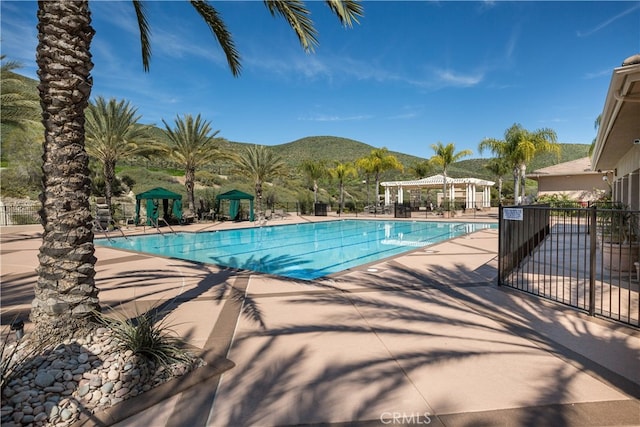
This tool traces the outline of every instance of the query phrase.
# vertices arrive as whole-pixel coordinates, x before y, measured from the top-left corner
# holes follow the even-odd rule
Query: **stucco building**
[[[624,203],[634,210],[640,210],[640,53],[626,59],[620,67],[614,69],[601,117],[600,124],[593,153],[591,169],[595,171],[611,171],[611,180],[613,200]]]

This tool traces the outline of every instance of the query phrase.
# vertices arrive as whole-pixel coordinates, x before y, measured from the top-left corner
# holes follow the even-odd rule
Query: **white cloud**
[[[584,78],[587,79],[593,79],[608,76],[610,76],[612,72],[613,71],[609,68],[600,71],[588,73],[585,74]]]
[[[640,9],[640,3],[636,2],[635,4],[628,9],[613,17],[607,19],[603,21],[591,29],[583,32],[578,30],[577,35],[579,37],[587,37],[605,28],[614,22],[631,13],[636,10]]]

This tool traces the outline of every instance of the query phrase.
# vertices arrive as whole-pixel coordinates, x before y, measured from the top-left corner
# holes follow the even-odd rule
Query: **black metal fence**
[[[639,225],[640,212],[616,208],[602,208],[596,205],[586,208],[562,208],[536,205],[500,207],[499,216],[500,229],[499,246],[499,285],[507,286],[574,307],[587,312],[592,315],[604,317],[635,326],[640,326],[639,286],[640,282],[640,231]]]
[[[39,203],[37,204],[2,205],[0,205],[0,226],[15,225],[40,224],[39,210],[41,206]]]

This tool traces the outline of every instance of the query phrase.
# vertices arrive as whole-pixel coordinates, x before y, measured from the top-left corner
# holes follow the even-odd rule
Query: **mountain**
[[[362,142],[346,138],[331,136],[313,136],[299,139],[288,143],[270,146],[289,165],[294,168],[307,159],[324,160],[330,165],[333,161],[344,162],[351,162],[368,155],[375,147]],[[559,163],[573,160],[587,156],[589,145],[585,144],[561,144],[561,154],[559,160],[554,154],[543,154],[535,157],[526,170],[531,171],[544,167]],[[450,166],[447,174],[456,178],[473,176],[479,178],[491,180],[495,178],[484,167],[489,160],[485,158],[475,158],[462,160]],[[389,173],[394,179],[398,176],[403,176],[408,179],[412,178],[408,169],[414,164],[428,159],[397,152],[391,151],[405,167],[405,173]],[[229,147],[235,151],[239,151],[248,144],[231,142]],[[439,173],[437,169],[433,174]]]
[[[295,141],[283,144],[271,146],[273,150],[285,159],[286,163],[299,165],[305,160],[325,160],[329,166],[335,161],[343,163],[350,162],[369,155],[372,150],[376,148],[368,144],[350,139],[332,136],[313,136],[299,139]],[[409,155],[394,151],[390,151],[390,154],[395,155],[402,164],[406,167],[418,161],[423,160],[418,157]]]
[[[304,160],[325,160],[328,166],[332,166],[334,162],[352,162],[370,154],[371,150],[378,148],[356,140],[334,136],[309,136],[294,141],[270,146],[294,172]],[[561,155],[559,159],[552,155],[548,154],[538,156],[527,166],[527,171],[531,171],[562,162],[573,160],[587,156],[589,145],[585,144],[561,144]],[[496,179],[484,167],[488,159],[476,158],[463,160],[454,164],[449,167],[448,174],[453,177],[466,177],[470,176],[492,180]],[[427,159],[394,151],[390,151],[404,166],[405,172],[389,171],[383,175],[383,180],[408,179],[417,178],[410,173],[410,166]],[[138,166],[160,170],[167,170],[173,167],[166,158],[160,159],[146,160],[133,158],[122,162],[123,165]],[[6,159],[11,155],[5,149],[5,137],[9,136],[13,128],[3,125],[1,129],[2,155],[3,165],[7,165]],[[225,143],[223,149],[239,152],[252,143],[230,141]],[[153,132],[155,137],[159,140],[167,140],[161,127],[154,127]],[[36,90],[37,82],[24,76],[17,75]],[[218,165],[211,171],[229,170],[224,165]],[[38,139],[34,144],[42,144]],[[436,169],[433,174],[440,172]]]

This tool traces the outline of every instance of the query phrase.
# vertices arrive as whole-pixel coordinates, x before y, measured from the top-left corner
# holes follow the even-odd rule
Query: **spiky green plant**
[[[161,317],[162,312],[153,308],[141,314],[137,313],[132,319],[118,313],[115,317],[108,317],[104,315],[98,315],[101,322],[111,330],[113,336],[118,342],[121,348],[132,351],[136,355],[148,362],[153,362],[154,365],[167,367],[176,363],[183,363],[191,366],[195,361],[195,357],[184,348],[184,342],[178,338],[176,334],[166,322],[166,317]]]

